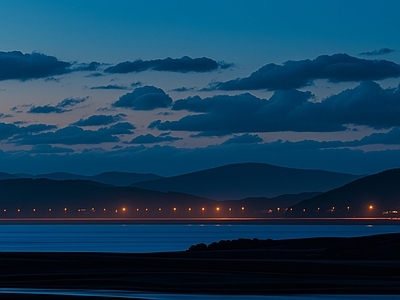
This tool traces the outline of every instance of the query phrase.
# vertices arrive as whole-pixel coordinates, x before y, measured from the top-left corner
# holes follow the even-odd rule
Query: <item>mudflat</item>
[[[190,251],[159,253],[133,254],[109,253],[48,253],[4,252],[0,253],[0,280],[2,288],[51,288],[74,289],[106,289],[176,293],[239,294],[377,294],[400,294],[400,233],[395,233],[353,238],[315,238],[269,241],[260,247],[253,248],[248,245],[255,245],[244,240],[240,243],[221,242],[200,251]]]

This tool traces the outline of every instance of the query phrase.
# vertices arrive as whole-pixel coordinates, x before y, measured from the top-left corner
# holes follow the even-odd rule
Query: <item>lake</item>
[[[30,251],[61,252],[67,251],[78,252],[109,252],[132,253],[177,251],[186,250],[192,245],[199,243],[209,243],[224,239],[251,238],[265,239],[270,238],[275,240],[281,239],[317,237],[351,237],[387,233],[400,232],[400,225],[274,225],[270,224],[266,225],[230,224],[222,224],[98,224],[72,225],[68,224],[46,225],[33,224],[27,225],[0,225],[0,252],[13,251],[26,252]]]

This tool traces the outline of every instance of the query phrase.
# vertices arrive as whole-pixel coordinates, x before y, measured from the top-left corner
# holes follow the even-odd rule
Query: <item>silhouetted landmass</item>
[[[361,176],[317,170],[307,170],[287,168],[260,163],[241,163],[228,165],[187,174],[154,180],[141,182],[134,184],[133,186],[146,189],[166,192],[169,191],[181,192],[199,196],[218,200],[239,199],[249,197],[275,197],[284,194],[296,194],[304,192],[323,192],[341,186],[354,180]]]
[[[249,249],[227,250],[227,248],[236,248],[237,243],[233,241],[216,243],[220,250],[190,251],[139,254],[131,253],[15,253],[0,252],[0,279],[3,287],[22,287],[54,289],[107,289],[172,293],[227,294],[227,295],[252,294],[266,295],[281,294],[360,294],[365,295],[378,294],[400,294],[400,250],[400,233],[351,238],[316,238],[285,240],[266,240],[266,247],[258,247],[262,241],[258,241],[255,248]],[[239,245],[249,243],[251,247],[255,240],[242,240]]]
[[[0,179],[19,178],[41,178],[57,180],[89,180],[101,183],[114,185],[117,186],[129,186],[135,183],[142,181],[153,180],[163,178],[161,176],[153,174],[147,174],[124,172],[104,172],[96,175],[90,176],[81,175],[68,173],[64,172],[57,172],[53,173],[35,175],[25,174],[26,173],[15,174],[15,176],[7,178],[0,178]]]
[[[397,210],[400,210],[400,169],[392,169],[361,178],[343,186],[303,201],[293,206],[293,210],[288,212],[284,215],[293,216],[308,216],[335,217],[339,216],[358,217],[366,217],[385,216],[398,216]]]
[[[297,239],[278,240],[253,238],[255,239],[242,238],[231,240],[223,240],[211,243],[207,245],[202,243],[190,246],[187,251],[223,251],[228,257],[230,253],[225,251],[240,250],[261,249],[265,250],[261,252],[256,251],[252,254],[264,259],[313,259],[346,260],[350,259],[365,260],[400,260],[400,233],[393,234],[383,234],[348,238],[332,237],[305,238]]]

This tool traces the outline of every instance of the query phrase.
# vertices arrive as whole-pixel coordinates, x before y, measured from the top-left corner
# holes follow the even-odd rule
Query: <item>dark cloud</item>
[[[395,51],[394,49],[384,48],[380,48],[382,49],[367,52],[363,52],[358,55],[362,55],[369,56],[374,56],[383,55],[391,53]]]
[[[11,52],[0,52],[0,80],[8,80],[12,79],[21,80],[27,80],[31,79],[51,77],[51,76],[65,74],[71,72],[70,68],[71,63],[60,61],[55,57],[39,53],[24,54],[18,51],[13,51]]]
[[[303,92],[296,90],[276,91],[269,100],[260,99],[248,93],[234,96],[218,96],[202,99],[197,96],[177,101],[172,105],[172,110],[187,110],[196,114],[186,116],[176,121],[153,121],[148,128],[152,129],[180,131],[196,131],[200,132],[199,136],[210,136],[235,133],[287,131],[302,132],[325,132],[346,130],[348,124],[363,125],[379,129],[400,126],[400,88],[392,88],[384,89],[374,82],[362,82],[359,86],[329,97],[320,102],[313,102],[313,95],[309,92]]]
[[[0,113],[0,119],[7,118],[13,117],[11,116],[13,115],[9,114]]]
[[[253,73],[248,77],[223,82],[211,83],[208,89],[213,90],[257,90],[261,89],[274,90],[287,90],[300,88],[311,85],[315,79],[326,79],[332,82],[352,82],[371,80],[378,80],[400,76],[400,65],[386,60],[371,60],[361,59],[344,54],[336,54],[331,56],[327,55],[320,56],[313,60],[288,61],[281,65],[277,65],[273,63],[268,64]]]
[[[83,64],[80,64],[74,68],[74,71],[97,71],[101,65],[99,62],[96,62],[94,61],[88,64],[86,63]]]
[[[30,151],[28,151],[29,153],[36,154],[42,154],[61,153],[73,153],[74,151],[73,149],[61,147],[54,147],[50,145],[46,144],[40,144],[38,145],[34,145]]]
[[[400,127],[395,127],[386,133],[373,133],[370,135],[365,137],[360,140],[347,142],[343,142],[342,144],[346,146],[356,146],[371,145],[375,144],[394,145],[400,145]]]
[[[44,114],[53,113],[62,113],[66,112],[71,111],[71,107],[72,107],[85,101],[89,98],[87,97],[83,98],[67,98],[60,102],[56,105],[54,106],[50,105],[40,106],[33,106],[26,112],[29,113],[40,113]]]
[[[173,89],[170,91],[181,92],[192,91],[196,89],[193,87],[189,88],[185,87],[180,87],[178,88]]]
[[[115,102],[111,106],[117,107],[121,107],[130,108],[134,110],[153,110],[159,108],[165,108],[171,106],[172,100],[162,89],[151,86],[146,86],[137,88],[133,91],[122,96]]]
[[[119,85],[107,85],[103,86],[94,86],[89,89],[97,90],[95,89],[112,90],[127,90],[129,89],[125,86]]]
[[[54,132],[50,132],[35,134],[19,134],[13,137],[11,140],[14,144],[21,145],[51,144],[77,145],[78,144],[99,144],[107,142],[116,142],[120,140],[108,132],[109,131],[101,130],[96,131],[90,130],[83,130],[82,128],[75,126],[69,126],[58,130]]]
[[[165,136],[159,135],[161,136],[155,136],[151,134],[147,134],[145,135],[141,135],[136,137],[129,142],[132,144],[151,144],[163,142],[170,142],[178,140],[181,140],[182,138],[170,136]]]
[[[109,127],[104,127],[99,129],[99,131],[106,131],[110,134],[114,135],[127,134],[133,134],[134,132],[133,130],[137,128],[132,124],[128,122],[119,122],[115,124],[114,124]]]
[[[85,119],[81,119],[78,121],[70,125],[82,126],[80,127],[89,126],[100,126],[107,125],[118,122],[119,121],[123,119],[127,115],[123,114],[119,114],[115,115],[93,115]]]
[[[18,134],[28,134],[41,132],[51,130],[56,128],[58,127],[54,125],[40,124],[34,124],[27,126],[21,127],[14,124],[0,123],[0,140],[3,140],[11,137]]]
[[[194,72],[208,72],[213,71],[219,69],[225,69],[230,67],[233,65],[227,63],[221,62],[217,62],[209,58],[204,57],[202,58],[192,58],[185,56],[181,58],[175,59],[169,57],[165,59],[147,60],[149,61],[137,60],[132,62],[126,61],[105,69],[105,73],[122,73],[141,72],[149,70],[162,71],[177,72],[181,73]]]
[[[131,87],[133,88],[138,87],[143,85],[142,82],[138,81],[136,82],[131,83]]]
[[[264,141],[257,135],[254,135],[246,133],[247,134],[239,135],[235,135],[234,137],[230,138],[224,142],[223,143],[224,145],[235,144],[246,144],[259,143]]]

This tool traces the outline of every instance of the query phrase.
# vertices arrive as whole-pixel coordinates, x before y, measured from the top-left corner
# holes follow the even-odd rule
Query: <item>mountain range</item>
[[[360,177],[356,175],[317,170],[307,170],[281,167],[260,163],[242,163],[238,164],[233,164],[177,176],[163,178],[135,183],[132,186],[145,189],[165,192],[172,191],[185,193],[218,200],[229,200],[240,199],[248,197],[275,197],[284,194],[296,194],[306,192],[324,192],[348,183]]]

